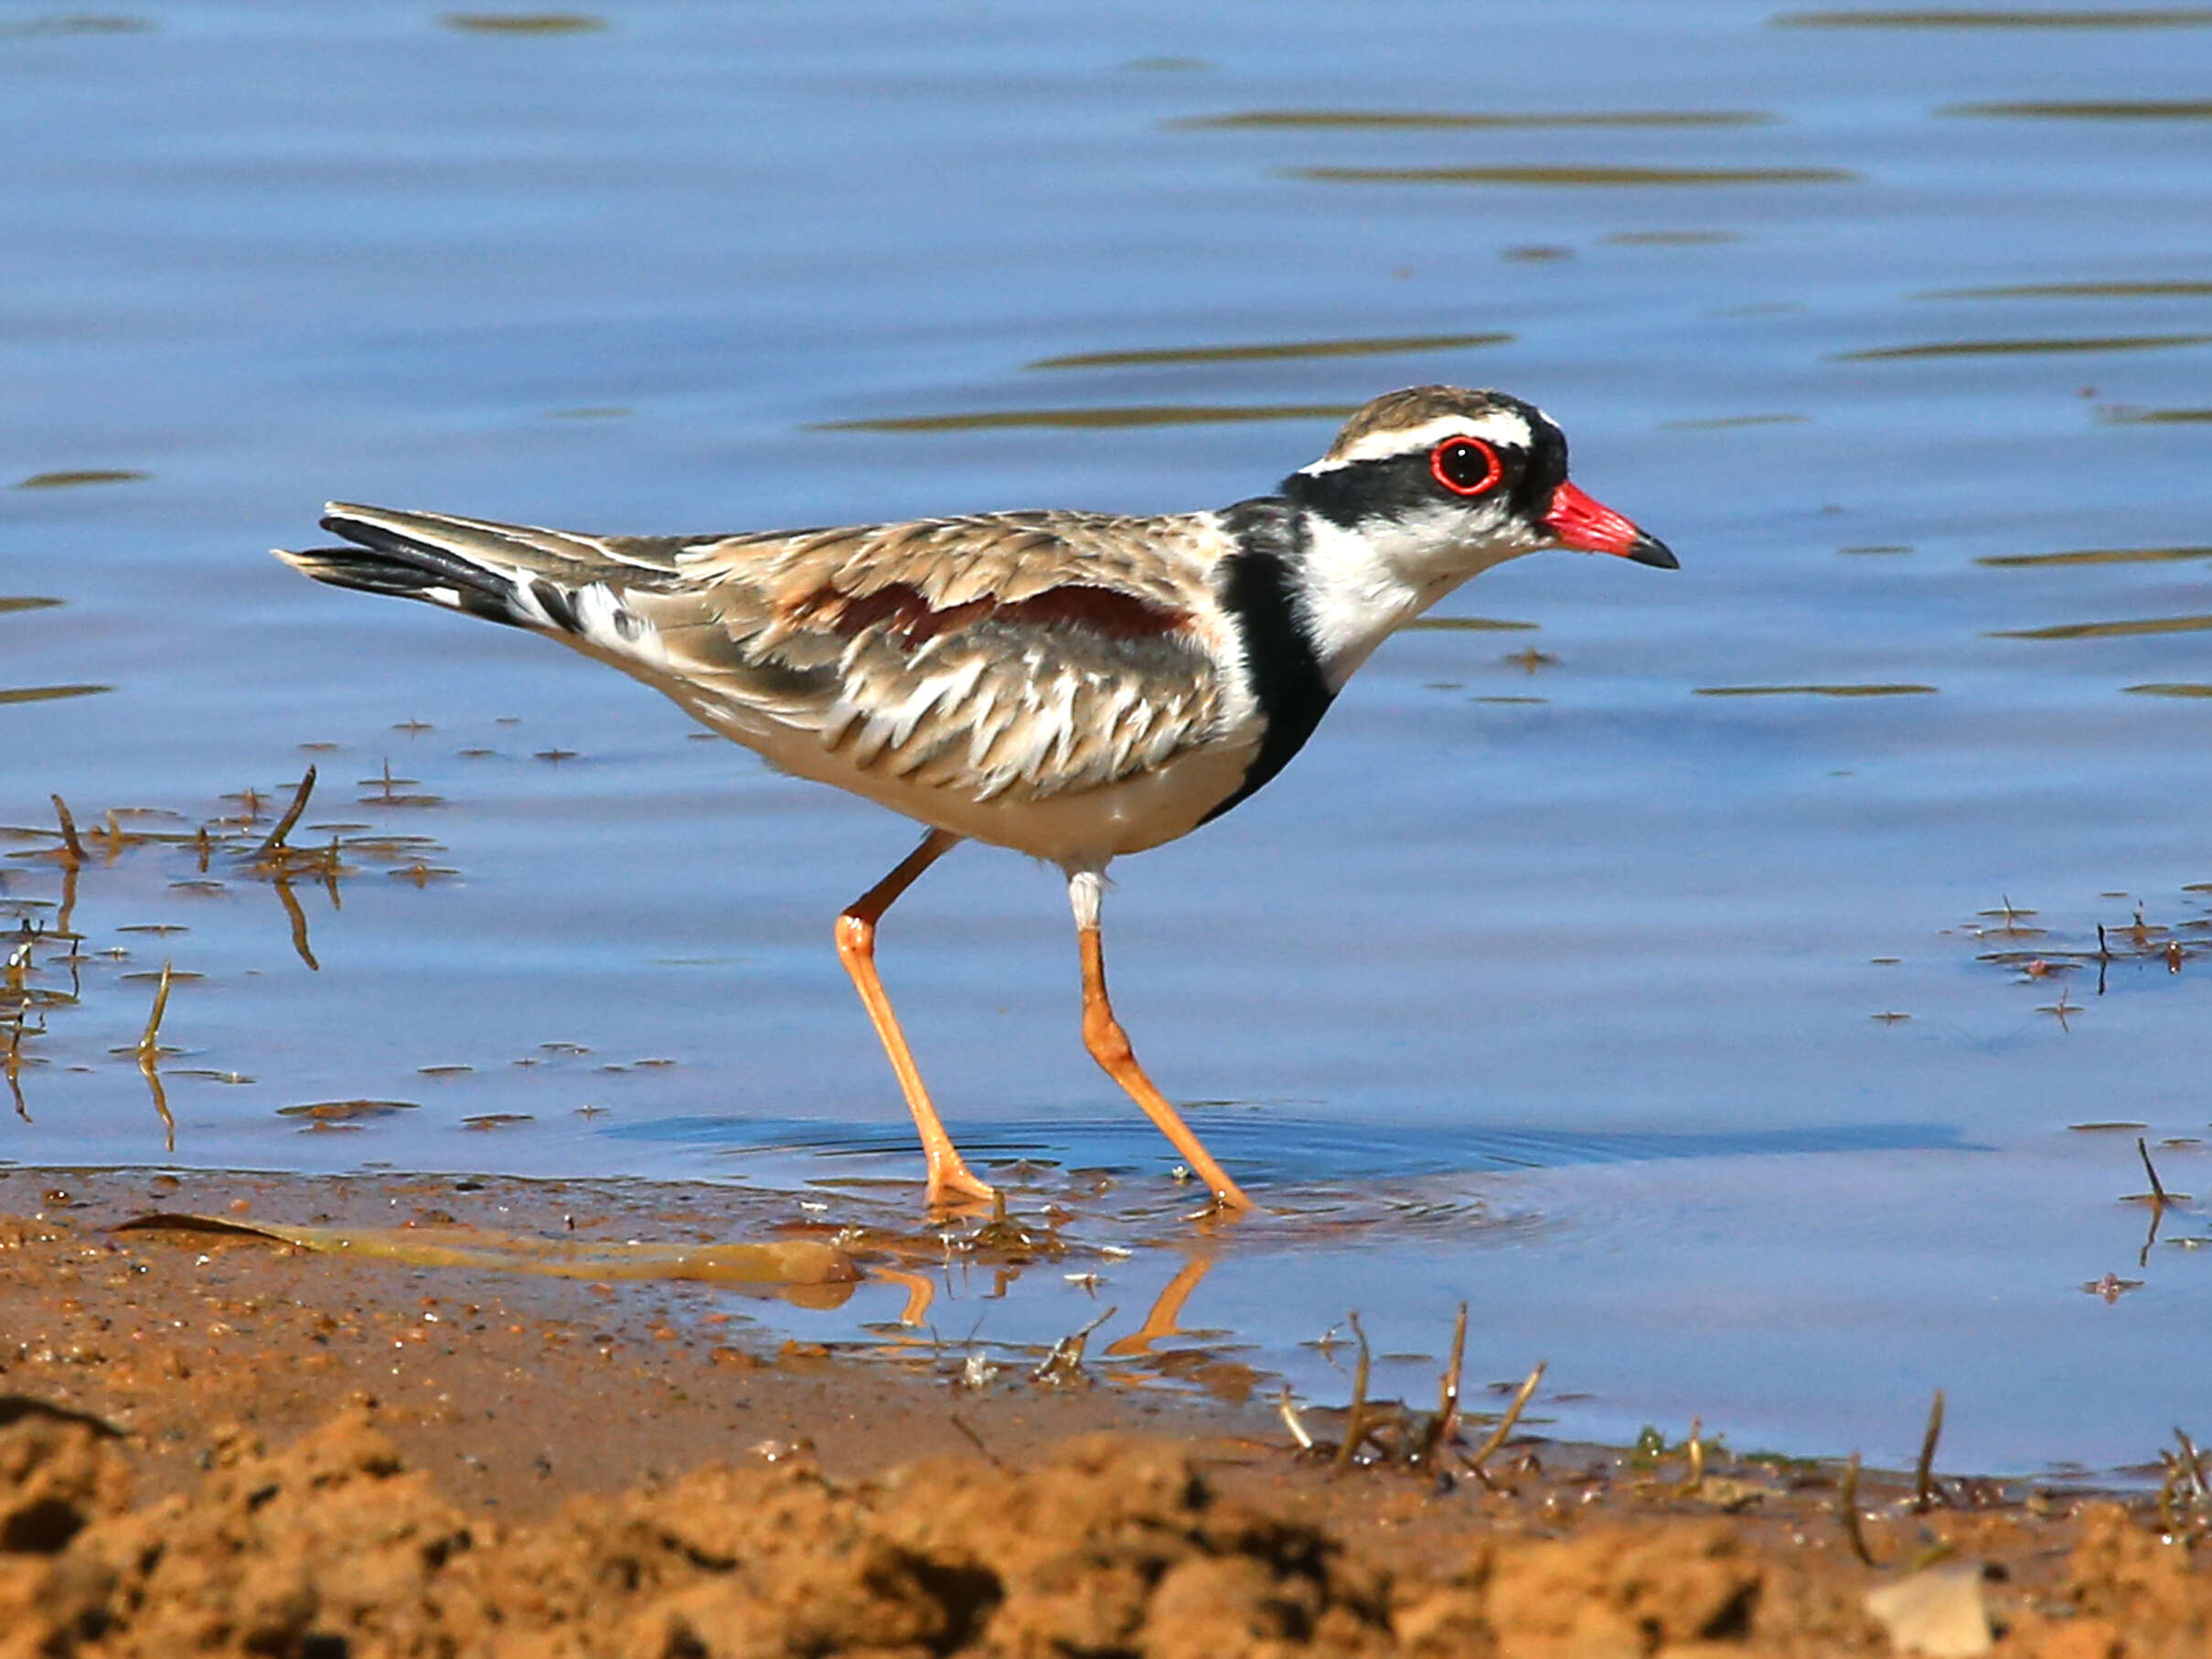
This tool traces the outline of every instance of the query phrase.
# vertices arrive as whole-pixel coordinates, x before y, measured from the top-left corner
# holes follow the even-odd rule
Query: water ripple
[[[145,480],[152,475],[144,472],[126,469],[105,468],[102,469],[67,469],[38,473],[18,481],[14,487],[20,489],[39,489],[86,487]]]
[[[2100,419],[2108,423],[2120,424],[2192,424],[2212,423],[2212,408],[2185,408],[2114,409],[2100,412]]]
[[[1286,176],[1310,182],[1371,184],[1518,185],[1542,187],[1636,187],[1853,182],[1860,176],[1847,169],[1822,167],[1672,167],[1615,166],[1520,166],[1429,168],[1407,167],[1311,166],[1285,169]]]
[[[112,691],[112,685],[82,683],[43,686],[0,690],[0,705],[25,703],[101,694]]]
[[[1152,348],[1059,355],[1034,360],[1024,366],[1032,370],[1211,363],[1363,356],[1471,348],[1512,342],[1517,337],[1509,332],[1394,337],[1227,346]]]
[[[2182,281],[2101,281],[1982,286],[1929,291],[1912,296],[1918,299],[2094,298],[2212,297],[2212,282],[2185,280]]]
[[[1940,106],[1933,112],[1943,117],[1990,117],[2071,120],[2160,120],[2212,118],[2212,101],[2020,101],[1955,103]]]
[[[1166,405],[1005,411],[862,420],[817,423],[804,430],[829,432],[929,433],[1018,428],[1117,428],[1297,420],[1343,420],[1357,412],[1358,404],[1298,404],[1294,405]]]
[[[2212,334],[2195,333],[2104,337],[2070,337],[2006,340],[1962,340],[1866,349],[1833,355],[1832,361],[1875,361],[1977,356],[2062,354],[2180,348],[2212,344]]]
[[[1992,631],[1985,637],[2043,640],[2062,640],[2147,636],[2212,630],[2212,615],[2180,616],[2054,626],[2033,629]]]
[[[438,19],[442,27],[458,32],[514,36],[547,36],[597,32],[608,27],[604,20],[595,16],[575,13],[452,13]]]
[[[129,16],[83,14],[37,17],[0,25],[0,38],[68,35],[109,35],[153,32],[158,26],[151,20]]]
[[[1769,19],[1771,26],[1789,27],[1961,28],[2169,28],[2212,27],[2212,8],[2138,8],[2111,10],[2016,10],[1859,9],[1779,13]]]
[[[1976,558],[1975,564],[2002,568],[2057,567],[2180,562],[2212,558],[2212,546],[2178,546],[2173,547],[2083,550],[2035,554],[1992,555]]]
[[[1178,130],[1377,129],[1410,130],[1611,128],[1694,128],[1770,124],[1778,118],[1765,112],[1702,112],[1693,111],[1487,112],[1261,110],[1171,120],[1164,124]]]
[[[1815,696],[1844,698],[1937,694],[1938,687],[1913,683],[1809,683],[1801,684],[1695,687],[1694,695],[1713,697],[1788,696]]]

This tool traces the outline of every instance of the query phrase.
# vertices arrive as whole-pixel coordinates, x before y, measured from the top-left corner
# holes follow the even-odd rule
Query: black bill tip
[[[1647,532],[1640,531],[1622,555],[1635,562],[1659,569],[1675,570],[1680,568],[1679,560],[1667,545]]]

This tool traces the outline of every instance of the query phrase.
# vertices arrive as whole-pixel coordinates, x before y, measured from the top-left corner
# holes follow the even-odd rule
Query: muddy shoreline
[[[789,1340],[772,1347],[698,1287],[411,1265],[227,1234],[126,1226],[135,1215],[194,1212],[242,1226],[312,1194],[333,1220],[385,1214],[395,1232],[466,1229],[455,1204],[515,1225],[620,1232],[620,1215],[516,1215],[529,1183],[8,1171],[0,1192],[0,1655],[218,1652],[290,1654],[1367,1653],[1576,1654],[1969,1652],[2072,1656],[2202,1654],[2212,1636],[2212,1585],[2194,1559],[2212,1515],[2189,1482],[2120,1495],[1947,1477],[1917,1504],[1908,1477],[1866,1476],[1846,1506],[1836,1466],[1662,1446],[1608,1450],[1516,1434],[1474,1472],[1472,1423],[1424,1463],[1337,1467],[1326,1453],[1343,1414],[1309,1409],[1307,1450],[1272,1404],[1075,1365],[977,1373],[939,1343],[864,1357]]]

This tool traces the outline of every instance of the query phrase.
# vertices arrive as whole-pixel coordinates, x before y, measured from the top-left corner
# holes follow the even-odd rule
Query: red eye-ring
[[[1456,436],[1437,444],[1430,455],[1430,471],[1438,484],[1455,495],[1470,498],[1481,495],[1499,484],[1504,468],[1497,451],[1488,443],[1472,437]]]

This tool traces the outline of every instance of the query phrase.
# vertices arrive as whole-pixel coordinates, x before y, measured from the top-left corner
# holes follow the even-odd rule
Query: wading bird
[[[1141,1069],[1107,999],[1099,923],[1108,862],[1178,838],[1227,812],[1273,778],[1302,746],[1350,677],[1388,635],[1486,568],[1553,547],[1604,552],[1662,569],[1677,567],[1667,547],[1569,482],[1564,433],[1533,405],[1499,392],[1427,385],[1384,395],[1354,414],[1322,457],[1286,477],[1276,492],[1213,510],[1141,518],[1069,510],[1015,511],[856,527],[691,537],[604,537],[333,502],[321,525],[356,545],[277,554],[317,581],[411,598],[549,635],[663,691],[711,729],[760,753],[773,766],[864,796],[924,825],[921,845],[837,918],[836,945],[883,1044],[922,1137],[931,1203],[994,1196],[953,1146],[921,1078],[873,964],[876,927],[884,912],[934,862],[966,838],[1050,860],[1065,872],[1079,937],[1086,1048],[1163,1132],[1224,1209],[1251,1203]]]

